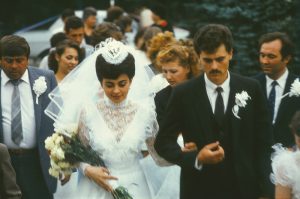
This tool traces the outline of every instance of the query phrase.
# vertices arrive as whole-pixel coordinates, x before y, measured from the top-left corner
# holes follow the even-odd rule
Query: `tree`
[[[225,0],[221,1],[215,0],[209,0],[195,1],[192,0],[188,1],[177,1],[172,4],[172,16],[175,21],[178,21],[177,25],[187,28],[191,31],[191,38],[199,27],[209,23],[218,23],[226,25],[231,29],[235,41],[234,44],[234,57],[231,66],[231,70],[246,75],[253,75],[260,70],[258,60],[258,47],[257,42],[260,36],[265,33],[275,31],[280,31],[288,33],[291,37],[293,41],[298,41],[297,37],[297,33],[299,33],[299,12],[297,13],[296,5],[298,1],[294,0],[267,0],[263,1],[257,0],[246,1],[232,0]],[[290,66],[292,70],[299,72],[299,41],[296,50],[295,62]]]

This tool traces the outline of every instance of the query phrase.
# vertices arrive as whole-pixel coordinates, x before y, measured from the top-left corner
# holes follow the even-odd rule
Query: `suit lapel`
[[[1,103],[2,105],[1,98],[2,93],[1,86],[1,67],[0,70],[0,119],[1,123],[0,128],[0,143],[3,143],[4,139],[3,141],[3,127],[2,124],[3,126],[2,121],[2,107]]]
[[[228,132],[229,130],[232,135],[232,137],[234,145],[235,147],[235,144],[238,144],[239,136],[239,131],[241,122],[239,121],[243,118],[239,119],[237,118],[233,115],[232,110],[232,109],[235,104],[235,97],[236,93],[240,92],[243,90],[238,87],[239,83],[236,78],[234,74],[230,73],[230,90],[227,108],[226,111],[226,118],[228,119],[229,125],[226,129]],[[241,112],[242,110],[238,111]]]
[[[196,89],[195,87],[197,97],[197,101],[200,101],[200,103],[194,103],[197,105],[196,108],[196,113],[198,114],[199,120],[202,124],[201,125],[202,127],[201,132],[205,138],[204,140],[209,143],[215,141],[213,135],[213,130],[211,125],[214,118],[211,106],[206,90],[204,75],[203,75],[197,79]]]
[[[30,67],[28,67],[28,71],[30,84],[31,89],[33,98],[34,110],[35,119],[36,127],[36,133],[38,136],[39,128],[40,130],[41,115],[41,103],[40,101],[37,105],[36,102],[36,95],[34,91],[33,90],[33,85],[35,80],[39,78],[40,75],[36,73],[37,72]]]
[[[289,96],[282,98],[280,103],[281,104],[279,104],[277,116],[276,120],[274,125],[276,125],[277,121],[280,121],[280,116],[284,116],[285,114],[280,112],[284,111],[282,110],[287,110],[286,106],[289,106],[289,102],[290,98]],[[293,82],[295,78],[295,76],[294,78],[290,72],[287,78],[284,90],[283,95],[289,92],[291,85]]]

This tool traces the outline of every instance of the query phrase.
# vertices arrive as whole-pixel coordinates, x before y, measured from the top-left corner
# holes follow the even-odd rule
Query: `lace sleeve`
[[[86,125],[86,111],[87,110],[83,109],[80,114],[78,126],[78,136],[82,143],[86,146],[90,145],[89,144],[90,137],[89,134],[89,130],[87,126]]]
[[[147,127],[146,128],[146,133],[147,137],[145,142],[147,146],[148,151],[153,159],[157,165],[162,166],[169,166],[174,165],[163,158],[160,156],[159,156],[154,147],[154,145],[157,133],[159,128],[156,118],[156,114],[155,112],[151,112],[151,119],[148,123]]]
[[[273,146],[273,150],[274,148],[276,150],[272,156],[272,166],[273,172],[271,175],[271,179],[274,184],[279,184],[286,187],[292,187],[294,174],[293,169],[293,163],[292,165],[293,159],[293,152],[288,150],[284,148],[279,144]]]

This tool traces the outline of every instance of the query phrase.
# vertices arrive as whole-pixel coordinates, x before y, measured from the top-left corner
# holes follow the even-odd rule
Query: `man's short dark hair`
[[[70,8],[66,8],[65,11],[64,9],[61,15],[61,19],[64,21],[67,17],[75,16],[75,14],[74,10]]]
[[[123,39],[123,35],[120,29],[116,24],[109,22],[104,22],[96,26],[96,27],[91,36],[91,45],[95,46],[101,42],[106,40],[107,38],[111,37],[115,39],[116,40],[120,41]]]
[[[72,29],[76,29],[83,28],[84,26],[82,19],[78,18],[80,17],[74,16],[70,16],[72,17],[68,17],[65,24],[65,28],[64,28],[66,33],[70,33],[68,32]]]
[[[60,42],[67,39],[67,38],[66,34],[62,32],[57,32],[59,33],[56,33],[53,35],[52,36],[50,39],[50,44],[52,48],[54,47]]]
[[[259,40],[259,48],[261,48],[262,44],[266,43],[271,42],[278,39],[279,40],[280,40],[282,44],[282,48],[281,48],[280,52],[282,56],[282,60],[283,59],[289,56],[293,56],[294,50],[294,45],[291,41],[289,37],[286,33],[280,32],[270,32],[272,33],[267,33],[261,36]]]
[[[19,56],[24,56],[24,55],[28,58],[29,58],[30,52],[30,48],[28,42],[23,37],[15,35],[6,35],[8,36],[4,36],[0,41],[0,58],[2,58],[4,56],[8,56],[12,57]]]
[[[96,16],[97,14],[97,10],[93,7],[86,7],[83,12],[83,14],[82,19],[85,20],[89,17],[92,16]]]
[[[105,21],[109,22],[113,22],[118,19],[123,15],[124,11],[121,7],[117,6],[114,6],[110,7],[107,11],[107,16],[105,20]]]
[[[194,37],[194,48],[198,55],[201,51],[204,51],[210,53],[214,53],[223,43],[225,47],[227,52],[231,52],[233,48],[233,40],[231,32],[228,27],[225,26],[220,24],[209,24],[200,28],[197,32]]]

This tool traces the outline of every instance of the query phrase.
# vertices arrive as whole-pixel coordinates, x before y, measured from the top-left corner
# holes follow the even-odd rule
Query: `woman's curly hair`
[[[152,38],[147,45],[147,55],[151,62],[160,72],[161,70],[162,69],[158,67],[156,63],[156,57],[160,50],[167,45],[167,44],[176,42],[176,40],[173,33],[168,31],[166,31],[162,33],[159,33]]]
[[[164,64],[178,61],[179,65],[185,68],[190,69],[190,74],[189,72],[188,77],[189,79],[193,77],[197,76],[201,73],[201,69],[200,69],[198,56],[195,51],[193,47],[193,43],[189,40],[181,40],[179,41],[174,43],[170,43],[168,44],[160,50],[157,56],[156,61],[157,66],[161,69]]]

